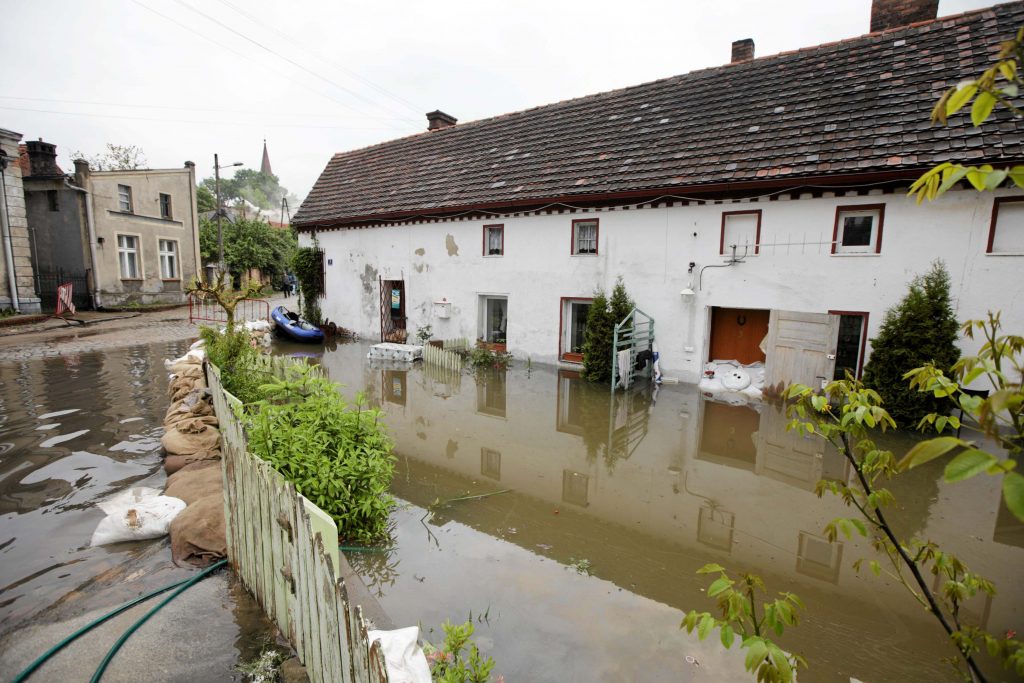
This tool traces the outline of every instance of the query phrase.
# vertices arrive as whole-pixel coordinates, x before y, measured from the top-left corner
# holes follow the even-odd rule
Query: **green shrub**
[[[261,353],[255,346],[251,336],[246,329],[240,327],[222,332],[215,328],[205,326],[200,328],[200,333],[209,362],[218,367],[222,372],[222,381],[225,389],[236,397],[244,404],[250,404],[262,398],[258,387],[267,381],[267,372],[260,360]]]
[[[623,280],[619,277],[609,299],[601,289],[596,292],[587,316],[583,350],[583,378],[590,382],[599,383],[609,383],[612,379],[612,357],[615,327],[633,310],[634,304],[626,291]]]
[[[445,641],[442,649],[438,650],[426,646],[428,660],[431,664],[431,673],[433,680],[442,683],[487,683],[495,664],[493,658],[481,656],[477,645],[470,641],[475,630],[470,620],[461,625],[454,625],[447,620],[442,625],[445,635]],[[467,656],[462,655],[468,644]]]
[[[935,261],[930,271],[912,281],[908,292],[900,302],[886,312],[878,337],[872,340],[872,352],[864,370],[863,383],[880,394],[890,415],[903,427],[914,427],[922,418],[930,413],[946,414],[948,402],[931,394],[919,392],[904,380],[904,374],[931,362],[947,375],[960,356],[960,351],[956,344],[959,326],[954,314],[950,298],[950,279],[942,261]]]
[[[350,408],[335,386],[315,369],[303,364],[285,366],[283,377],[274,379],[259,388],[262,397],[248,417],[249,445],[252,453],[266,461],[293,483],[299,492],[331,516],[337,524],[340,539],[347,542],[370,543],[386,534],[394,501],[388,492],[394,472],[392,444],[380,419],[380,411],[366,407],[363,394],[357,395],[355,405]]]
[[[471,350],[468,355],[468,359],[471,366],[475,369],[506,369],[511,366],[513,357],[510,353],[498,351],[495,351],[485,348],[478,347]]]
[[[292,258],[292,267],[296,276],[302,298],[301,317],[310,323],[319,326],[322,322],[322,314],[319,304],[319,299],[323,293],[323,253],[320,249],[318,243],[311,247],[305,247],[297,249]]]

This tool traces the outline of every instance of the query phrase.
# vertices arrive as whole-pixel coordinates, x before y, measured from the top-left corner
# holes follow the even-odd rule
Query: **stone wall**
[[[35,292],[31,251],[21,170],[18,164],[18,144],[22,136],[18,133],[0,129],[0,145],[7,156],[8,164],[3,173],[6,195],[4,199],[10,227],[17,292],[21,313],[37,313],[40,309],[40,301]],[[8,286],[8,281],[6,260],[0,256],[0,308],[8,308],[12,306],[12,298]]]

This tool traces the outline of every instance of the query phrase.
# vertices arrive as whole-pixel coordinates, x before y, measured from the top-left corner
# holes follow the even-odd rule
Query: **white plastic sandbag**
[[[394,683],[431,683],[431,676],[426,657],[418,643],[419,627],[413,626],[389,631],[377,630],[368,630],[368,637],[371,644],[376,640],[380,640],[385,660],[389,682]]]
[[[91,539],[91,545],[96,546],[126,541],[132,541],[156,538],[166,535],[173,520],[187,505],[180,499],[161,495],[161,491],[151,488],[139,487],[125,491],[97,505],[108,515],[98,525]]]

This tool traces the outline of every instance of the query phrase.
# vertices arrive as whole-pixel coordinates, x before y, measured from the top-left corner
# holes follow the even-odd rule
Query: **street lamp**
[[[222,211],[219,180],[219,173],[220,169],[242,166],[242,162],[238,162],[223,166],[219,165],[219,158],[216,152],[214,156],[215,162],[215,187],[217,214],[216,212],[217,224],[218,250],[218,271],[222,273],[225,269],[222,226]]]

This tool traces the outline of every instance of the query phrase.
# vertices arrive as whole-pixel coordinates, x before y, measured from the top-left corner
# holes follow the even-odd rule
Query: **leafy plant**
[[[297,278],[302,299],[302,318],[314,325],[322,325],[322,315],[318,300],[323,295],[323,253],[320,249],[318,243],[310,247],[304,247],[297,249],[292,259],[292,268]]]
[[[878,448],[871,437],[874,431],[895,428],[895,423],[883,406],[881,395],[853,379],[830,382],[820,394],[805,385],[794,384],[786,390],[786,396],[792,403],[787,409],[792,419],[788,427],[806,435],[816,435],[824,439],[849,462],[856,476],[853,484],[831,480],[820,481],[815,489],[819,496],[831,493],[856,510],[857,516],[832,520],[824,529],[828,539],[833,542],[841,534],[849,538],[854,534],[869,538],[873,546],[887,561],[886,574],[899,583],[939,622],[959,657],[952,662],[960,662],[968,668],[967,676],[979,681],[987,680],[974,657],[982,645],[993,656],[1001,659],[1004,666],[1024,676],[1024,652],[1021,642],[1012,637],[999,638],[968,622],[960,607],[978,592],[993,596],[996,590],[991,582],[971,572],[961,560],[929,541],[899,538],[883,511],[896,501],[884,483],[899,472],[893,452]],[[868,564],[875,575],[880,575],[884,566],[872,559]],[[937,591],[924,575],[930,571],[941,584]],[[863,560],[859,560],[853,565],[859,570]]]
[[[958,327],[950,300],[950,278],[942,262],[936,261],[929,272],[914,279],[903,299],[887,311],[878,337],[872,340],[872,353],[864,369],[864,384],[882,395],[888,412],[897,422],[908,425],[915,424],[928,414],[941,411],[947,405],[942,398],[920,392],[908,385],[903,376],[908,369],[929,363],[944,371],[948,371],[961,355],[956,343]]]
[[[575,570],[579,574],[587,576],[591,575],[592,564],[590,560],[584,559],[577,560],[574,558],[570,557],[570,561],[568,566]]]
[[[471,350],[468,355],[469,364],[476,370],[488,369],[506,369],[511,366],[513,357],[509,352],[497,351],[480,347]]]
[[[297,248],[297,240],[292,230],[273,228],[266,220],[238,218],[232,221],[222,221],[225,264],[233,277],[241,279],[247,277],[251,269],[257,269],[274,283],[281,284],[285,275],[285,268]],[[216,261],[218,257],[217,225],[215,220],[203,218],[200,222],[199,230],[201,255],[206,262]]]
[[[691,611],[686,614],[681,625],[689,632],[696,631],[700,641],[705,639],[717,627],[723,648],[730,649],[738,633],[741,639],[741,649],[746,649],[745,670],[754,674],[759,682],[774,683],[790,683],[796,680],[798,667],[808,667],[803,657],[785,652],[769,638],[770,631],[780,637],[787,626],[795,626],[798,622],[797,610],[803,609],[803,602],[793,593],[780,593],[778,598],[762,603],[758,612],[758,594],[769,596],[762,579],[753,574],[739,574],[734,578],[719,564],[708,564],[698,570],[697,574],[719,574],[708,588],[707,596],[715,598],[722,617],[717,619],[711,613]]]
[[[385,535],[394,501],[388,492],[394,472],[392,444],[381,421],[381,411],[367,407],[363,394],[357,395],[354,406],[349,407],[335,386],[314,368],[301,362],[284,366],[283,375],[259,387],[262,397],[249,416],[248,430],[252,452],[269,463],[295,485],[299,492],[330,515],[338,525],[340,539],[350,542],[369,543]]]
[[[267,371],[259,360],[261,354],[247,330],[240,328],[220,330],[215,328],[202,326],[200,332],[209,361],[222,370],[222,379],[225,389],[236,397],[244,404],[250,404],[258,400],[261,396],[259,388],[267,379]]]
[[[433,333],[431,325],[427,325],[417,329],[415,337],[419,341],[420,345],[425,345],[432,337]]]
[[[987,320],[970,320],[961,327],[964,335],[972,339],[979,333],[985,341],[977,355],[965,357],[953,365],[948,377],[942,368],[928,364],[905,373],[911,387],[936,397],[950,406],[959,408],[970,421],[962,424],[960,418],[933,413],[923,417],[918,426],[923,429],[933,427],[938,434],[959,431],[962,427],[984,436],[1004,450],[1006,459],[985,450],[975,442],[951,434],[920,442],[901,460],[900,467],[912,468],[940,457],[957,454],[945,467],[944,477],[947,482],[955,482],[974,477],[982,472],[1003,477],[1003,497],[1010,511],[1024,522],[1024,475],[1015,471],[1024,449],[1024,391],[1021,380],[1024,369],[1024,336],[1000,335],[1000,313],[990,313]],[[987,397],[967,391],[965,387],[982,378],[988,379],[991,390]]]
[[[441,650],[430,648],[426,653],[431,666],[431,673],[433,680],[439,683],[487,683],[495,664],[493,658],[481,656],[478,646],[471,642],[474,631],[472,619],[461,625],[454,625],[447,619],[442,626],[445,634],[444,644]],[[469,647],[465,655],[462,653]]]
[[[285,657],[281,652],[275,649],[264,649],[259,656],[249,662],[239,664],[235,666],[235,670],[242,674],[246,683],[276,683],[280,678],[280,666]]]
[[[243,288],[235,291],[225,272],[220,272],[212,283],[207,283],[197,277],[190,285],[186,287],[186,293],[198,296],[203,299],[213,299],[224,309],[226,316],[226,330],[234,330],[234,314],[239,301],[257,296],[261,290],[261,285],[257,282],[250,282]]]

